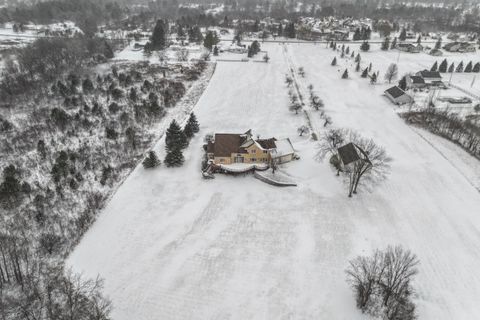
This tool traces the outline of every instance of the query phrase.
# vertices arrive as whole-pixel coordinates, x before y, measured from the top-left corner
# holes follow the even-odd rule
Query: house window
[[[252,152],[250,153],[255,154],[256,152],[256,150],[254,149],[250,151]]]
[[[266,154],[267,154],[268,151],[267,150],[263,150],[263,153]]]
[[[252,158],[251,161],[252,162],[256,162],[258,160],[256,158]]]

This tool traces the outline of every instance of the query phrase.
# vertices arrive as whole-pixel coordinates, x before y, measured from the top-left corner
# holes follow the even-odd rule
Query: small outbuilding
[[[384,92],[385,96],[395,104],[399,105],[404,104],[411,103],[413,102],[413,98],[403,90],[397,86],[395,86],[388,89]]]

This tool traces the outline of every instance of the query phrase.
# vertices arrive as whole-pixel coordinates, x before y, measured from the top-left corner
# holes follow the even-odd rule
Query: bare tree
[[[293,79],[288,75],[286,75],[285,82],[289,88],[293,83]]]
[[[309,127],[305,125],[300,126],[297,130],[297,131],[299,135],[299,136],[303,136],[303,134],[308,134],[310,131]]]
[[[313,108],[318,111],[319,110],[324,107],[324,104],[322,100],[318,96],[313,94],[310,98],[310,102],[312,107]]]
[[[385,79],[390,83],[391,83],[391,81],[396,79],[398,75],[398,68],[397,64],[393,63],[391,64],[390,64],[386,71],[385,75]]]
[[[354,143],[361,158],[350,166],[346,166],[345,171],[349,178],[350,183],[349,196],[357,193],[358,186],[363,177],[367,176],[372,180],[384,178],[389,171],[391,159],[387,154],[385,149],[377,144],[371,139],[367,139],[362,137],[357,133],[353,131],[349,132],[348,140]]]
[[[376,316],[381,315],[383,319],[390,320],[411,320],[416,319],[415,310],[415,305],[410,301],[410,297],[413,290],[410,284],[412,279],[418,272],[417,267],[419,262],[416,256],[408,250],[404,250],[401,246],[390,247],[383,251],[376,250],[372,256],[368,257],[360,256],[350,261],[346,271],[347,277],[347,281],[354,291],[356,300],[357,307],[363,312]]]
[[[301,110],[302,107],[300,103],[294,102],[296,103],[293,103],[289,106],[289,110],[293,112],[295,112],[295,114],[298,114],[299,110]]]
[[[303,67],[299,67],[298,72],[298,73],[301,77],[305,77],[305,71]]]

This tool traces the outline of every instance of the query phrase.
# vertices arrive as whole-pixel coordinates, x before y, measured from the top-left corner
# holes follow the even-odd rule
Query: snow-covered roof
[[[277,158],[277,157],[281,157],[287,155],[293,154],[296,152],[295,151],[291,142],[289,138],[284,139],[275,141],[276,147],[275,151],[273,152],[272,153],[272,157]]]

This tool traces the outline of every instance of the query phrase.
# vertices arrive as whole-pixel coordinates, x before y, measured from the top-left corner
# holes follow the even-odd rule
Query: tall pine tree
[[[165,140],[166,146],[167,151],[175,148],[182,149],[186,147],[188,143],[187,144],[187,139],[185,135],[180,126],[179,126],[175,120],[173,120],[170,125],[166,132],[166,136]]]

